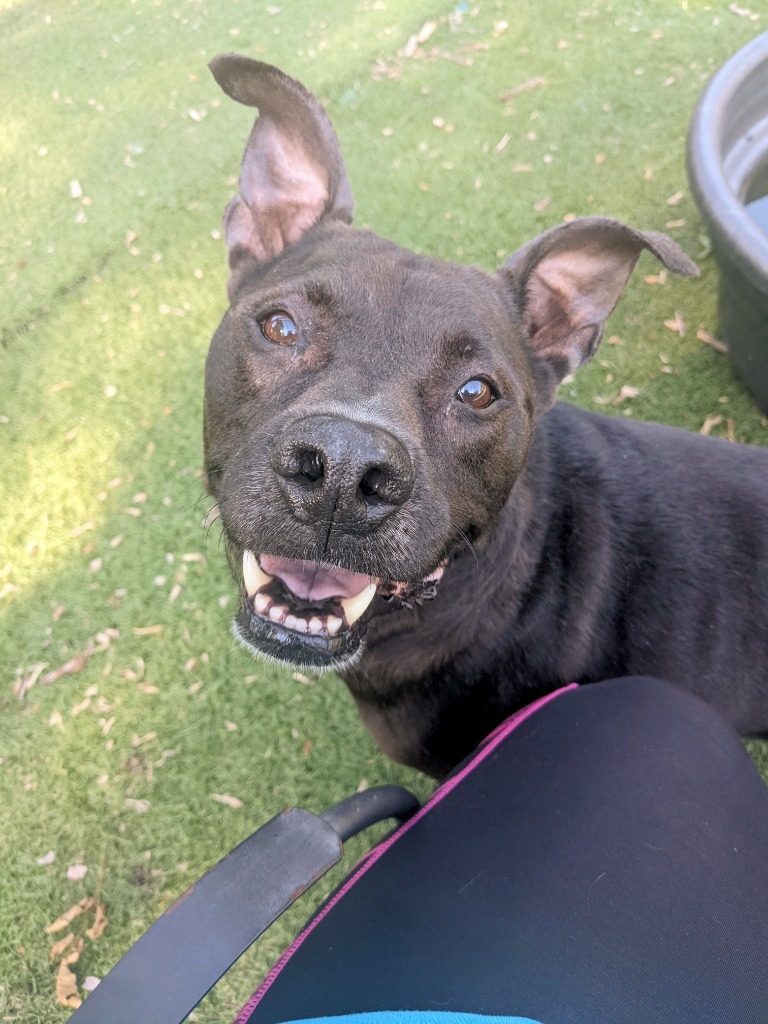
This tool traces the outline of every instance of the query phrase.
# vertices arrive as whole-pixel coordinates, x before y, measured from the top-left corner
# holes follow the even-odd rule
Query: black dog
[[[590,357],[643,248],[677,274],[694,275],[697,268],[666,235],[638,232],[609,219],[589,218],[557,226],[511,256],[495,276],[414,254],[365,231],[351,229],[353,199],[333,128],[323,110],[300,84],[268,66],[234,55],[215,58],[211,71],[227,95],[260,110],[244,156],[239,192],[225,212],[225,232],[230,254],[229,309],[213,339],[206,370],[205,445],[208,486],[218,503],[233,570],[244,596],[235,631],[246,646],[285,662],[340,671],[378,745],[395,759],[441,776],[512,710],[561,684],[629,674],[657,675],[678,682],[716,706],[744,733],[768,732],[768,452],[662,427],[595,415],[553,401],[559,380]]]

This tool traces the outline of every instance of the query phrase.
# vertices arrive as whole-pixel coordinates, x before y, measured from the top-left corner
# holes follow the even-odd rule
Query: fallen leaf
[[[715,349],[715,350],[724,354],[728,354],[728,346],[723,342],[702,329],[697,332],[697,337],[699,340]]]
[[[735,3],[729,5],[729,11],[737,16],[745,18],[751,21],[755,21],[759,19],[759,15],[746,8],[741,7]]]
[[[35,860],[37,865],[44,866],[51,864],[54,861],[56,856],[54,851],[50,851]]]
[[[104,932],[107,925],[108,921],[103,904],[97,901],[95,909],[94,923],[85,933],[88,938],[94,941],[101,937]]]
[[[547,196],[533,204],[533,207],[536,212],[543,212],[551,203],[551,197]]]
[[[151,807],[151,801],[144,799],[126,798],[125,801],[126,806],[138,813],[146,813]]]
[[[35,685],[39,678],[43,670],[47,667],[47,663],[41,662],[34,665],[28,675],[18,680],[14,683],[13,690],[14,696],[19,700],[23,699],[29,689]]]
[[[419,45],[428,41],[434,33],[437,28],[437,21],[426,21],[417,33],[409,38],[403,50],[403,55],[407,57],[413,57],[418,49]]]
[[[241,800],[233,796],[226,794],[210,794],[211,799],[228,806],[237,809],[241,808],[244,806]]]
[[[75,864],[68,867],[66,873],[67,880],[77,881],[82,880],[88,872],[88,868],[87,865],[81,864]]]
[[[89,521],[77,527],[71,531],[70,536],[74,538],[81,536],[84,533],[95,528],[95,524],[91,521]]]
[[[85,710],[90,706],[91,702],[90,697],[85,697],[81,702],[72,707],[71,712],[70,712],[73,717],[77,717],[81,712]]]
[[[92,896],[88,896],[83,898],[71,907],[63,914],[44,929],[47,934],[52,934],[68,926],[71,922],[85,911],[94,906],[95,902]]]
[[[722,423],[724,417],[717,415],[713,416],[707,416],[699,432],[702,435],[707,436],[710,434],[712,429]]]
[[[501,94],[500,99],[504,102],[511,100],[523,94],[546,85],[546,81],[542,76],[538,76],[525,81]]]
[[[164,626],[160,624],[146,627],[133,627],[132,631],[135,636],[157,635],[163,633]]]
[[[686,326],[681,314],[678,310],[673,319],[664,320],[664,326],[671,330],[676,332],[682,338],[686,332]]]
[[[49,956],[51,960],[56,960],[61,956],[70,944],[74,941],[75,937],[73,932],[69,932],[68,934],[54,943],[49,952]]]
[[[671,196],[665,201],[668,206],[675,206],[679,204],[683,198],[685,194],[683,190],[679,190]]]
[[[502,152],[509,142],[511,138],[511,134],[509,132],[505,132],[504,134],[494,147],[494,152],[498,153]]]
[[[76,947],[61,960],[57,973],[55,985],[55,993],[58,1004],[71,1008],[78,1008],[82,1003],[82,999],[79,994],[77,986],[77,979],[75,975],[70,969],[70,964],[77,962],[82,948],[82,939],[79,939]]]
[[[667,278],[667,271],[663,269],[657,274],[652,274],[644,277],[644,282],[653,285],[665,285]]]
[[[628,385],[625,385],[621,387],[619,395],[613,400],[612,404],[619,404],[628,399],[636,398],[640,393],[640,388]]]

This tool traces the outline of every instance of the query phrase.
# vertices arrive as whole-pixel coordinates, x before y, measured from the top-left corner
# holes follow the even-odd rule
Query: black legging
[[[266,989],[237,1020],[259,1024],[376,1010],[448,1010],[529,1017],[546,1024],[759,1024],[768,1023],[768,792],[733,729],[696,698],[659,681],[636,678],[610,681],[561,692],[526,717],[411,826],[407,827],[311,927]]]

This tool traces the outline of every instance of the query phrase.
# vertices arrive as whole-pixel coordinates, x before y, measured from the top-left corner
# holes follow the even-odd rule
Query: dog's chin
[[[336,636],[302,634],[271,621],[256,613],[246,605],[232,625],[233,634],[242,645],[253,653],[284,665],[317,672],[338,671],[350,668],[362,656],[367,623],[359,620],[353,627]]]

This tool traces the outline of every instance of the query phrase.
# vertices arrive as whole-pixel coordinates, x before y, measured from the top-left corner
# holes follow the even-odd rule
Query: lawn
[[[742,6],[694,0],[459,2],[432,0],[278,0],[266,5],[248,0],[0,0],[0,63],[2,67],[0,314],[0,1021],[63,1022],[71,1012],[55,1000],[57,966],[47,925],[89,895],[106,908],[106,928],[87,910],[71,926],[83,949],[71,966],[78,984],[99,977],[185,887],[252,830],[288,804],[320,809],[365,784],[401,781],[425,798],[432,785],[377,754],[339,680],[283,671],[254,660],[234,643],[228,629],[236,601],[201,475],[202,378],[207,342],[225,308],[225,253],[219,230],[221,213],[233,189],[252,114],[220,94],[205,65],[218,52],[234,50],[278,64],[322,98],[337,129],[357,199],[357,222],[422,252],[493,268],[524,241],[569,215],[604,214],[672,234],[702,267],[697,281],[665,280],[650,257],[644,256],[594,361],[560,391],[564,398],[607,413],[654,420],[768,445],[768,425],[717,347],[716,272],[685,178],[684,153],[688,120],[704,83],[727,56],[768,26]],[[251,951],[194,1015],[205,1024],[229,1021],[313,905],[308,899]],[[765,746],[750,747],[768,778]]]

